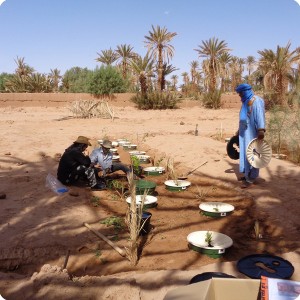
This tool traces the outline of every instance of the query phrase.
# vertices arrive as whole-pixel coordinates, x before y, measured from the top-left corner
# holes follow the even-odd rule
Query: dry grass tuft
[[[79,100],[72,102],[70,107],[69,108],[75,118],[101,118],[112,119],[113,121],[115,113],[113,109],[109,107],[108,103],[107,101],[99,100],[101,101],[93,100]]]
[[[142,198],[142,203],[139,205],[136,204],[136,186],[134,180],[134,175],[132,171],[128,176],[129,188],[129,193],[131,198],[131,202],[126,216],[126,223],[128,227],[130,235],[129,246],[125,248],[127,257],[133,266],[137,265],[138,261],[139,237],[140,232],[145,224],[141,224],[143,211],[144,201],[146,196],[146,192]]]
[[[172,180],[176,181],[178,177],[176,171],[175,173],[174,163],[174,159],[169,157],[167,159],[166,166],[166,170],[167,178]]]

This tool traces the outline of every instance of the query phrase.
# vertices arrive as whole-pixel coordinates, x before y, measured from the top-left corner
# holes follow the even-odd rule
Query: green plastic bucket
[[[136,193],[137,195],[141,195],[145,194],[145,193],[149,195],[153,195],[155,191],[156,187],[156,183],[151,181],[141,180],[137,180],[136,182],[135,180],[136,188]]]

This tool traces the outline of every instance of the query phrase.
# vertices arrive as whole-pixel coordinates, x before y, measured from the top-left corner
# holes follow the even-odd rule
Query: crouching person
[[[112,142],[108,140],[104,140],[100,148],[94,149],[91,154],[90,157],[92,164],[98,166],[100,171],[102,171],[104,178],[107,174],[115,172],[120,170],[128,176],[130,174],[131,170],[130,168],[125,165],[121,163],[114,162],[112,161],[113,157],[113,154],[109,151],[112,147]]]
[[[86,149],[91,145],[88,138],[83,136],[79,136],[75,142],[66,149],[61,158],[59,164],[57,172],[57,177],[63,184],[68,185],[74,185],[80,179],[82,179],[88,183],[92,190],[100,190],[105,189],[105,184],[99,181],[97,174],[92,166],[89,156],[84,154]]]

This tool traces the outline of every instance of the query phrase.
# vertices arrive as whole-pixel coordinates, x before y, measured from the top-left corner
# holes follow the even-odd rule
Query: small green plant
[[[125,226],[124,219],[120,217],[115,216],[111,216],[100,222],[101,224],[105,224],[107,227],[112,226],[113,226],[115,231],[119,231],[125,228]]]
[[[213,247],[212,242],[212,233],[208,231],[207,230],[205,237],[205,242],[207,242],[208,246],[209,247]]]
[[[94,256],[95,254],[96,258],[100,258],[100,257],[102,254],[101,250],[97,249],[94,251]]]
[[[119,201],[120,199],[120,197],[118,195],[114,194],[112,195],[110,195],[111,202],[112,201]]]
[[[109,189],[115,190],[115,191],[122,200],[125,197],[126,183],[123,182],[118,180],[111,180],[113,181],[109,181],[107,185]],[[114,196],[116,196],[115,194]]]
[[[140,160],[137,156],[133,155],[132,157],[131,155],[131,163],[133,171],[134,174],[139,176],[140,175],[141,175],[142,170],[140,164]]]
[[[110,239],[113,241],[118,241],[119,240],[119,236],[117,234],[115,235]]]
[[[214,207],[213,209],[215,212],[219,212],[219,208],[218,207]]]
[[[91,197],[90,201],[92,205],[92,206],[97,207],[101,206],[100,205],[100,197],[96,196],[92,196],[92,199]]]

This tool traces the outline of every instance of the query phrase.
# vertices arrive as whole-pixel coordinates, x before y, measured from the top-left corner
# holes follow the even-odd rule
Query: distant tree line
[[[156,101],[161,102],[157,97],[163,93],[176,94],[182,97],[189,97],[195,99],[202,99],[205,106],[215,108],[220,107],[220,94],[234,92],[235,86],[243,82],[247,82],[253,86],[254,90],[262,93],[268,103],[285,106],[300,102],[300,82],[299,78],[300,64],[300,46],[292,51],[290,42],[285,47],[277,46],[276,50],[266,49],[258,51],[258,60],[253,56],[242,58],[230,55],[231,50],[225,41],[214,37],[204,41],[195,49],[200,60],[194,60],[189,63],[189,71],[181,73],[183,83],[178,87],[179,76],[171,74],[178,69],[169,63],[174,56],[175,48],[170,44],[177,33],[169,32],[167,28],[154,25],[145,37],[144,44],[148,51],[146,55],[142,56],[135,52],[132,46],[128,44],[118,45],[114,50],[110,48],[97,52],[96,61],[100,63],[93,71],[86,68],[74,67],[68,70],[62,75],[58,69],[51,69],[49,74],[42,74],[36,71],[25,62],[24,58],[16,58],[17,67],[14,74],[0,73],[0,92],[38,92],[89,93],[97,95],[109,95],[114,93],[131,92],[136,92],[138,96],[135,101],[141,101],[144,107],[155,95]],[[168,99],[175,100],[169,97],[162,96],[162,99]]]

